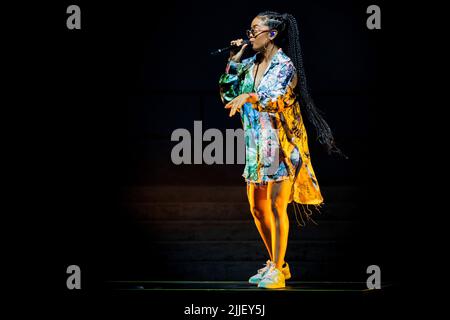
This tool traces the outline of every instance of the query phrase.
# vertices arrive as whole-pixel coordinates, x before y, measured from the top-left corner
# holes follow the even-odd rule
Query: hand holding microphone
[[[230,51],[230,59],[234,58],[235,56],[236,60],[232,60],[238,63],[244,51],[246,46],[250,43],[249,40],[238,39],[236,40],[231,41],[230,46],[213,51],[209,54],[214,55],[218,55],[218,54]],[[237,51],[236,53],[237,49],[241,49],[238,52]]]
[[[231,41],[231,44],[233,47],[230,51],[230,55],[229,60],[231,60],[235,62],[240,62],[241,56],[242,58],[243,53],[249,42],[242,39],[239,39]],[[237,49],[240,48],[240,50],[239,51],[235,50]]]

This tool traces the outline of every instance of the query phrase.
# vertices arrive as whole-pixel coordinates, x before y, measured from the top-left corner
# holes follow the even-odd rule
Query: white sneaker
[[[277,288],[284,288],[285,286],[285,277],[282,271],[276,268],[274,263],[272,263],[269,269],[264,275],[262,279],[258,284],[259,289],[260,288],[268,288],[272,289]]]
[[[261,281],[265,274],[270,268],[270,266],[272,262],[269,260],[267,260],[266,263],[265,267],[262,268],[257,271],[257,274],[256,274],[251,277],[250,277],[248,282],[252,284],[257,284]]]
[[[258,270],[258,273],[253,276],[249,278],[249,283],[253,284],[257,284],[261,281],[264,276],[264,275],[269,269],[272,262],[268,260],[267,259],[265,267],[262,268]],[[289,266],[287,262],[285,262],[285,266],[281,270],[284,275],[285,279],[286,280],[290,279],[291,275]]]

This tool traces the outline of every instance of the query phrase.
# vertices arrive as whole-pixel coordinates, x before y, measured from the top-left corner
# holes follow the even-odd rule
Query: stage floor
[[[108,281],[106,286],[110,289],[115,290],[172,291],[259,291],[291,291],[314,292],[359,292],[378,291],[368,289],[365,282],[324,282],[292,281],[288,281],[285,288],[275,289],[269,289],[259,288],[255,285],[252,285],[245,281]],[[381,287],[383,289],[392,286],[388,283],[383,283]]]

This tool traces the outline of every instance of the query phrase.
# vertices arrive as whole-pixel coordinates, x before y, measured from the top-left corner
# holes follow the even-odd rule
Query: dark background
[[[306,72],[312,95],[332,128],[339,146],[350,158],[345,160],[326,154],[317,143],[312,129],[309,134],[313,164],[321,186],[351,186],[358,191],[354,201],[362,210],[356,222],[359,230],[348,239],[350,246],[333,275],[350,268],[361,270],[345,280],[366,279],[365,267],[371,264],[381,265],[383,280],[400,284],[404,240],[401,236],[401,189],[405,183],[400,175],[402,149],[397,142],[402,139],[398,120],[401,65],[402,55],[392,48],[399,46],[394,11],[383,2],[376,2],[382,9],[382,30],[366,29],[366,7],[373,3],[364,1],[256,2],[186,2],[165,1],[156,5],[127,2],[119,3],[77,1],[81,9],[82,30],[67,30],[65,9],[72,3],[64,2],[46,7],[46,19],[33,32],[33,54],[29,80],[34,88],[28,94],[45,98],[39,108],[29,108],[30,121],[37,130],[29,138],[32,144],[28,151],[35,156],[31,166],[33,198],[42,213],[36,218],[39,223],[30,227],[38,235],[28,259],[40,262],[47,272],[43,281],[65,293],[66,266],[77,263],[83,271],[83,295],[94,295],[103,289],[103,280],[151,277],[152,257],[142,254],[146,247],[141,241],[145,236],[120,203],[127,186],[244,185],[241,175],[244,165],[172,165],[169,152],[176,143],[169,141],[172,130],[183,127],[193,132],[193,120],[203,120],[203,128],[240,128],[239,117],[229,118],[220,101],[217,81],[225,66],[227,56],[211,57],[209,51],[227,45],[230,40],[243,37],[253,17],[260,11],[271,10],[292,13],[298,20]],[[338,276],[330,277],[324,274],[325,280],[343,280]]]

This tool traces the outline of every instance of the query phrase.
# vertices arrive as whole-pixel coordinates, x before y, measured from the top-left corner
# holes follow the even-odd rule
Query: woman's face
[[[252,45],[253,50],[257,51],[261,51],[270,39],[269,36],[269,31],[271,30],[268,26],[264,25],[263,21],[258,17],[254,18],[251,24],[251,28],[248,33],[247,35]]]

